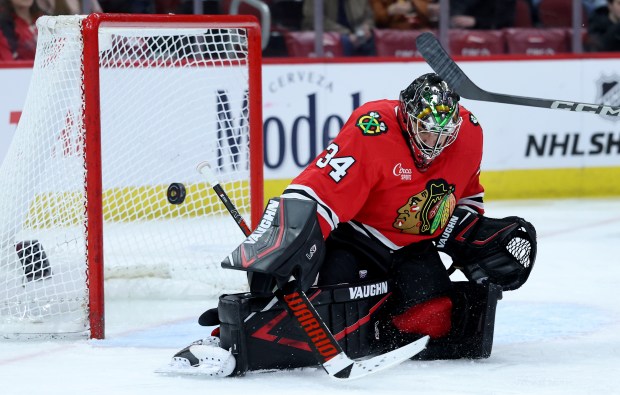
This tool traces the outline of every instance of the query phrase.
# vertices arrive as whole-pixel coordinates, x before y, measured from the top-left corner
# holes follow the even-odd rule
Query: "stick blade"
[[[330,376],[336,379],[347,380],[351,380],[361,378],[374,373],[384,370],[401,363],[411,358],[424,350],[429,340],[429,336],[425,336],[407,345],[383,354],[364,360],[349,360],[353,363],[346,364],[346,367],[336,371],[328,368],[329,361],[324,366]]]
[[[426,32],[417,37],[416,42],[417,49],[432,69],[455,91],[464,98],[472,98],[467,88],[474,85],[467,77],[457,64],[453,61],[437,39],[435,35],[429,32]]]

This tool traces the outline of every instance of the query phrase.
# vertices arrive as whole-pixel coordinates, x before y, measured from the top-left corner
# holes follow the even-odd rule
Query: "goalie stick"
[[[222,187],[212,171],[208,162],[202,162],[197,165],[197,171],[204,176],[210,186],[216,193],[243,233],[247,237],[251,232],[251,231],[244,219],[238,211]]]
[[[544,99],[489,92],[482,89],[472,82],[456,63],[450,57],[432,33],[426,32],[417,37],[416,42],[417,49],[426,61],[437,74],[448,83],[448,85],[462,97],[473,100],[516,105],[590,113],[614,116],[620,116],[620,107],[609,106],[602,104],[593,104],[561,100]]]
[[[400,363],[416,355],[426,347],[429,337],[425,336],[407,345],[369,359],[353,360],[348,357],[303,291],[298,287],[294,281],[290,281],[274,292],[277,298],[287,310],[307,339],[314,355],[322,367],[331,377],[339,379],[356,379],[383,370]],[[217,180],[207,162],[201,162],[197,167],[197,171],[203,175],[235,220],[246,237],[250,235],[251,231],[242,217]]]

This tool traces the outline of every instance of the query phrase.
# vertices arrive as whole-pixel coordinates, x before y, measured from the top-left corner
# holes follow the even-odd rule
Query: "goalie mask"
[[[425,170],[430,164],[444,149],[455,141],[458,135],[462,120],[459,114],[459,95],[449,89],[447,84],[437,74],[429,73],[421,76],[416,79],[404,90],[400,94],[400,118],[413,152],[414,160],[418,169]]]

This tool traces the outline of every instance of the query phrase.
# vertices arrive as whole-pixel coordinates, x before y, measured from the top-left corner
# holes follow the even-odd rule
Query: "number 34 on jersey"
[[[348,169],[355,163],[355,159],[351,156],[338,156],[339,146],[332,142],[325,150],[327,153],[316,161],[316,167],[323,168],[330,166],[332,170],[329,172],[329,176],[337,183],[341,181],[347,174]]]

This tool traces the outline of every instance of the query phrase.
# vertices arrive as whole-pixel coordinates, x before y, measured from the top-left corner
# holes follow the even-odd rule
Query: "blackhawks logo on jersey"
[[[404,233],[413,234],[433,235],[437,229],[443,229],[448,221],[456,205],[456,199],[454,195],[455,186],[449,184],[442,179],[428,181],[425,189],[409,198],[407,202],[397,210],[398,215],[392,226]]]
[[[385,122],[381,121],[381,117],[379,113],[375,111],[372,111],[367,114],[365,114],[359,117],[355,125],[361,130],[363,135],[373,136],[381,134],[387,132],[387,127]]]

